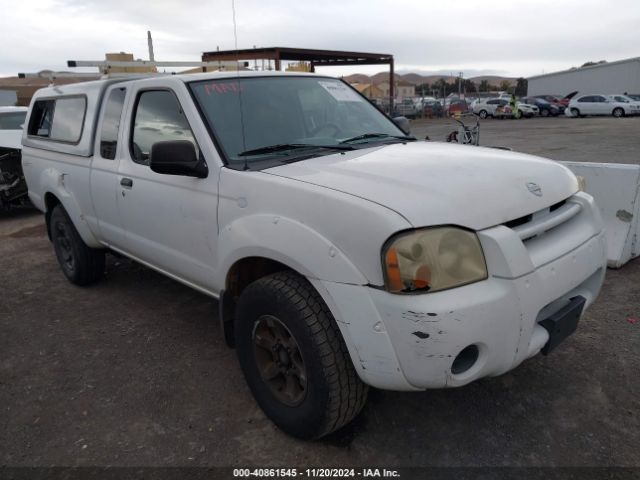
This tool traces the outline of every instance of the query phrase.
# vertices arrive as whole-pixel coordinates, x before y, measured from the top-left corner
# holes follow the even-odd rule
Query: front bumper
[[[378,388],[408,390],[461,386],[482,377],[501,375],[542,350],[550,335],[539,323],[568,304],[571,298],[583,296],[586,308],[595,300],[604,279],[606,264],[605,236],[599,214],[590,196],[579,194],[572,198],[583,207],[580,215],[541,237],[525,243],[509,228],[500,226],[479,232],[490,273],[488,280],[445,291],[419,295],[394,295],[378,288],[322,282],[330,298],[329,305],[338,321],[356,368],[364,381]],[[452,374],[452,366],[457,354],[470,345],[477,346],[478,356],[473,365],[462,373]]]

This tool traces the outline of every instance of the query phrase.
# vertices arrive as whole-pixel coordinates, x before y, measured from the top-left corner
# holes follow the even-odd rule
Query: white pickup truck
[[[581,313],[595,300],[604,278],[606,263],[603,224],[592,198],[580,190],[576,177],[561,164],[527,155],[494,149],[415,141],[348,85],[338,79],[310,74],[235,72],[115,79],[42,89],[32,98],[23,139],[23,166],[32,202],[45,213],[49,236],[64,275],[74,284],[89,285],[103,277],[106,252],[118,252],[219,300],[221,330],[228,344],[235,347],[242,370],[258,404],[281,429],[301,438],[317,438],[344,426],[363,408],[369,387],[406,391],[462,386],[480,378],[503,374],[539,352],[547,353],[576,329]]]

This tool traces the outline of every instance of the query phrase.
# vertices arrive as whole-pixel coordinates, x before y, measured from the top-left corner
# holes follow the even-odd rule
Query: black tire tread
[[[329,385],[329,400],[325,414],[325,421],[320,431],[316,432],[314,438],[319,438],[340,428],[347,424],[360,413],[366,402],[369,387],[360,380],[354,368],[348,351],[335,320],[329,309],[318,293],[305,278],[291,271],[283,271],[269,275],[258,280],[248,288],[265,288],[287,299],[298,308],[314,337],[314,342],[320,353],[325,376]]]
[[[88,247],[84,242],[66,211],[61,205],[57,205],[53,210],[51,216],[51,225],[54,225],[57,217],[66,222],[71,226],[70,231],[75,247],[74,249],[76,257],[76,271],[73,277],[66,276],[71,282],[79,286],[85,286],[93,284],[102,279],[104,275],[105,263],[105,254],[103,250],[95,249]]]

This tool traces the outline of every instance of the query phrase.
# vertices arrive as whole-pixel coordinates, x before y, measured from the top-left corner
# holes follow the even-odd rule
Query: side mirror
[[[410,123],[409,121],[406,117],[402,116],[398,116],[400,117],[395,117],[391,120],[406,134],[410,134]]]
[[[155,172],[161,174],[187,176],[199,178],[206,178],[208,175],[208,167],[204,159],[199,159],[194,145],[191,141],[185,140],[177,140],[158,142],[152,145],[149,161],[150,169]]]

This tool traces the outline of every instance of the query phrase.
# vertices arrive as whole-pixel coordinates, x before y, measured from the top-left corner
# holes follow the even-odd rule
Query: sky
[[[611,61],[640,55],[640,0],[597,1],[593,0],[458,0],[454,1],[406,0],[383,1],[379,0],[235,0],[237,48],[281,46],[359,51],[394,54],[397,71],[427,74],[461,72],[467,77],[489,74],[523,77],[579,66],[588,61]],[[0,0],[0,77],[48,69],[56,71],[67,70],[66,60],[102,60],[106,52],[131,52],[137,58],[148,59],[146,30],[152,31],[156,61],[200,61],[201,51],[235,48],[232,0],[158,0],[144,2],[132,0]],[[332,67],[321,69],[322,73],[339,76],[357,72],[371,74],[385,69],[380,66],[346,68]]]

